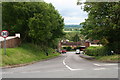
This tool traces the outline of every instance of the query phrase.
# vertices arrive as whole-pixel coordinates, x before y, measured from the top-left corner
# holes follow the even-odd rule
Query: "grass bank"
[[[19,46],[20,47],[12,48],[7,48],[6,52],[7,50],[7,55],[4,55],[2,51],[2,54],[0,54],[2,57],[2,64],[0,64],[0,66],[9,66],[13,65],[22,64],[29,63],[42,60],[45,59],[51,58],[59,55],[59,53],[55,52],[56,51],[52,49],[44,46],[40,47],[42,46],[33,45],[35,44],[26,43]],[[49,54],[47,57],[46,54],[44,50],[45,48]],[[2,50],[3,52],[3,49]]]
[[[113,53],[115,54],[112,53],[104,47],[103,46],[91,47],[93,46],[89,47],[88,47],[85,52],[87,54],[85,55],[93,56],[96,60],[101,61],[114,62],[118,62],[119,61],[120,63],[120,54],[117,54]]]
[[[114,54],[116,55],[103,56],[95,56],[95,59],[99,61],[108,62],[118,62],[119,61],[120,63],[120,56],[119,58],[120,55]]]

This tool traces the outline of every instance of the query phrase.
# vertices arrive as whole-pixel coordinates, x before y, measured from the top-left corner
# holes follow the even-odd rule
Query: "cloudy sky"
[[[78,0],[43,0],[48,3],[52,3],[59,12],[63,17],[65,22],[65,24],[81,24],[79,23],[84,22],[85,18],[87,18],[87,13],[82,10],[80,5],[76,5],[77,1]]]

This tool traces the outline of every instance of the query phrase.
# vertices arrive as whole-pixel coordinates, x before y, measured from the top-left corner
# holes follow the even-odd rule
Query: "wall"
[[[85,42],[85,47],[89,47],[90,46],[90,42]]]
[[[20,41],[21,43],[20,38],[17,37],[12,39],[6,40],[6,48],[13,48],[18,46],[19,44],[20,46]],[[1,44],[1,48],[4,48],[4,41],[2,41],[0,42]]]

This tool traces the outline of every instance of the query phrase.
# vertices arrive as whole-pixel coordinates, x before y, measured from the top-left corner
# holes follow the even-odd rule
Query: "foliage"
[[[20,33],[21,35],[22,40],[29,42],[34,42],[36,44],[42,44],[52,46],[54,46],[54,43],[57,39],[58,38],[62,37],[64,35],[63,31],[64,23],[64,19],[62,18],[57,10],[55,10],[54,6],[51,4],[50,4],[43,2],[3,2],[3,12],[2,10],[3,16],[3,29],[5,29],[9,31],[10,33],[10,35],[14,35],[16,33]]]
[[[72,41],[77,42],[81,41],[80,40],[80,38],[78,34],[76,34],[73,38],[72,36]]]
[[[113,55],[113,53],[111,53],[111,51],[105,47],[100,47],[102,46],[96,47],[90,46],[92,47],[88,47],[85,51],[86,54],[90,56],[100,56]]]
[[[120,33],[120,16],[119,18],[120,14],[119,15],[120,11],[120,2],[115,2],[111,3],[107,2],[100,2],[102,3],[92,2],[90,3],[86,2],[84,7],[84,11],[88,12],[88,19],[85,20],[85,22],[81,23],[83,28],[81,31],[81,33],[85,35],[88,40],[88,38],[91,39],[96,39],[100,40],[103,45],[108,47],[110,49],[108,50],[113,50],[117,52],[115,53],[119,53],[120,52],[120,35],[119,37]],[[115,48],[111,47],[113,44]],[[119,45],[117,45],[118,43]]]
[[[73,49],[70,47],[66,47],[67,52],[68,51],[71,51]]]
[[[20,46],[16,48],[7,48],[7,55],[2,54],[0,54],[0,57],[2,55],[2,64],[0,64],[0,66],[17,65],[15,64],[19,64],[30,63],[32,62],[41,60],[54,57],[59,55],[59,53],[56,53],[55,51],[55,50],[52,49],[48,47],[44,46],[41,47],[41,46],[36,45],[28,43],[25,43]],[[48,50],[47,51],[49,54],[47,57],[46,54],[44,50],[44,48]],[[20,57],[15,57],[18,56]],[[55,52],[54,54],[53,52],[54,52]]]
[[[34,17],[30,18],[29,21],[29,29],[30,27],[29,35],[36,41],[34,42],[40,43],[38,42],[42,42],[46,44],[48,43],[45,43],[49,41],[50,42],[56,38],[60,38],[62,36],[63,32],[62,33],[63,26],[64,26],[62,17],[60,16],[56,10],[54,10],[54,8],[50,3],[49,5],[47,4],[44,6],[42,3],[41,6],[43,5],[42,11],[40,6],[39,8],[39,11],[41,11],[41,14],[39,13],[34,14]]]
[[[79,33],[81,32],[69,32],[65,34],[62,38],[63,39],[67,39],[71,41],[73,41],[73,37],[74,39],[76,35],[80,37],[79,38],[78,40],[83,40],[84,38],[85,37],[81,34]]]
[[[66,50],[68,48],[66,47],[61,47]]]
[[[28,24],[27,21],[30,15],[28,14],[29,12],[28,13],[28,8],[24,6],[31,6],[29,5],[31,4],[27,5],[24,3],[19,3],[7,2],[3,2],[2,5],[2,15],[3,13],[2,17],[3,29],[5,29],[9,31],[10,35],[14,35],[16,33],[20,33],[22,38],[26,37],[24,36],[27,35],[28,29],[29,31],[27,24]]]

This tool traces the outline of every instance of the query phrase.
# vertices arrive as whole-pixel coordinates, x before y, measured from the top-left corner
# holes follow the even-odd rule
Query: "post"
[[[0,33],[0,34],[4,39],[4,55],[6,55],[6,38],[7,38],[9,34],[7,30],[2,30]]]
[[[48,52],[46,52],[46,56],[48,56]]]
[[[4,38],[4,55],[6,55],[6,38]]]

